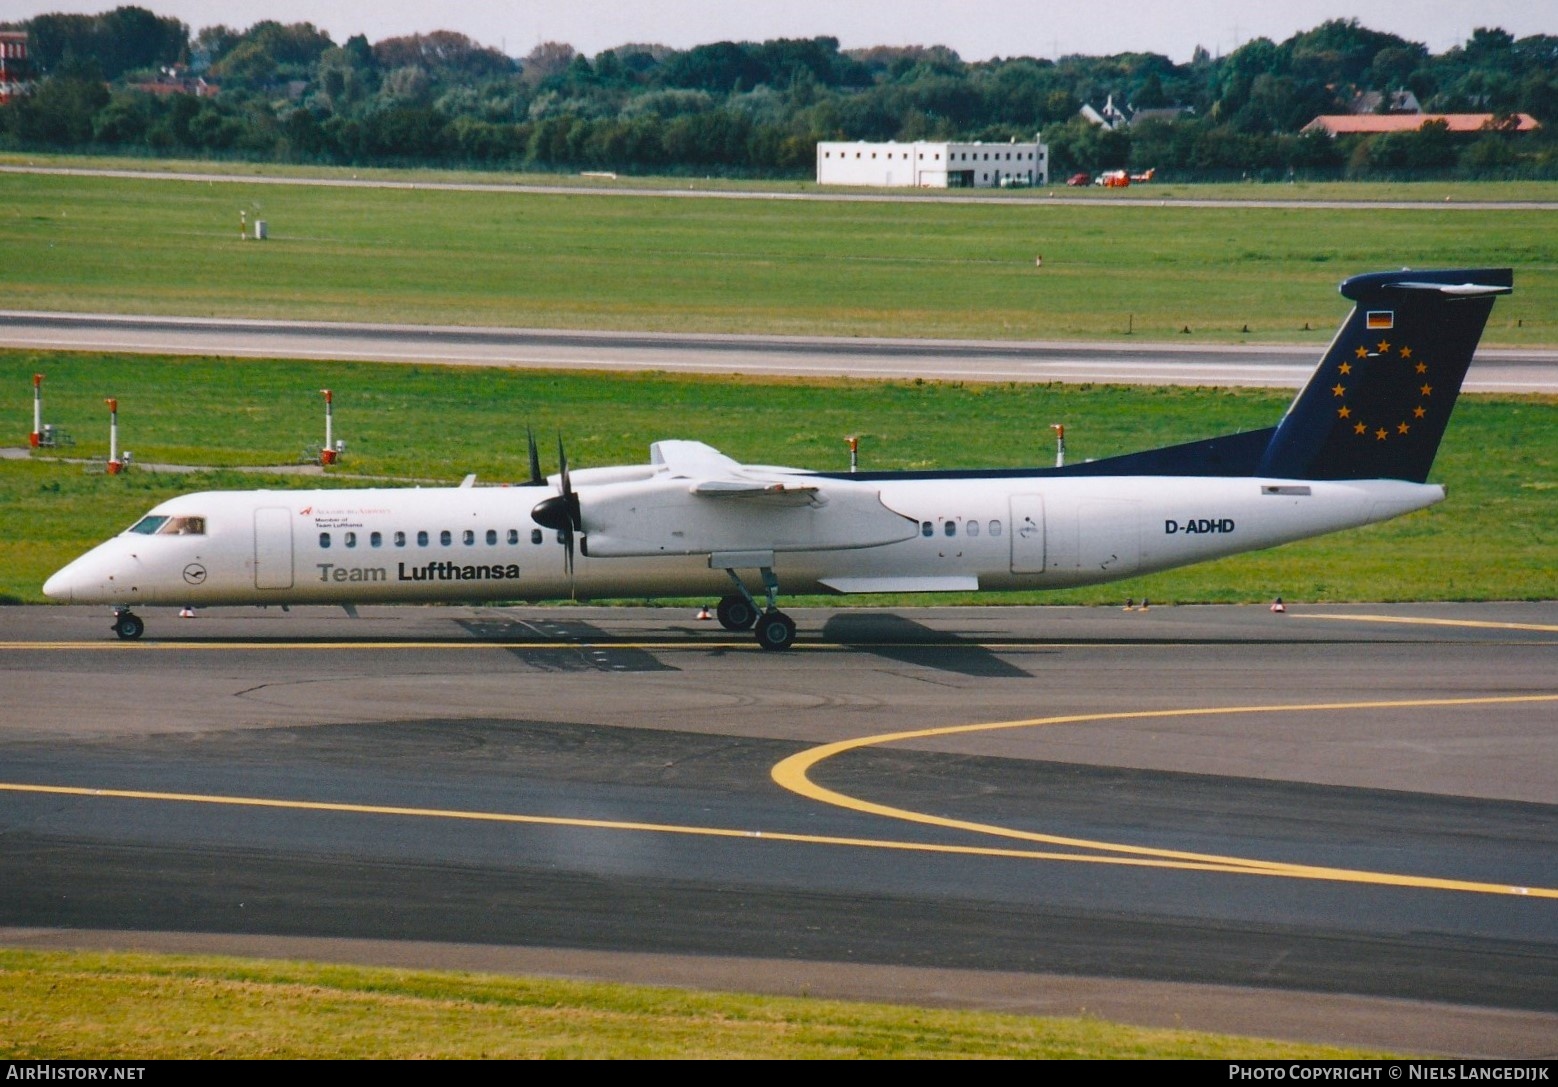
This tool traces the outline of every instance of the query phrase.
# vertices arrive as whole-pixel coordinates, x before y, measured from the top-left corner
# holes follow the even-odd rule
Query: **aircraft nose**
[[[75,579],[69,566],[58,571],[48,578],[42,587],[43,594],[51,599],[67,602],[73,601]]]

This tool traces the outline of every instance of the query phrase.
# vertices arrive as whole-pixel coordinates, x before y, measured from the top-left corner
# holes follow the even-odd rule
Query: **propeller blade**
[[[537,443],[532,430],[527,425],[527,439],[529,474],[529,485],[544,485],[544,479],[541,473]]]

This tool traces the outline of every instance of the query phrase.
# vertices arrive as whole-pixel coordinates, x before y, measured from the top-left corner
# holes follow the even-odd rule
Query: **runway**
[[[1558,1030],[1558,666],[1558,603],[1466,605],[1224,607],[793,610],[802,632],[794,653],[769,654],[684,610],[652,608],[376,608],[354,620],[329,609],[213,609],[187,621],[152,609],[145,641],[114,640],[106,608],[0,608],[0,681],[7,709],[0,737],[0,916],[7,945],[182,949],[507,971],[1068,1015],[1460,1056],[1550,1057]]]
[[[1322,339],[1311,345],[1255,345],[1106,344],[1077,342],[969,341],[595,332],[443,326],[383,325],[0,311],[0,346],[38,350],[100,351],[251,358],[327,359],[446,365],[625,371],[992,382],[1085,382],[1298,388],[1309,378],[1326,346]],[[1548,349],[1479,349],[1463,387],[1469,392],[1558,393],[1558,354]]]

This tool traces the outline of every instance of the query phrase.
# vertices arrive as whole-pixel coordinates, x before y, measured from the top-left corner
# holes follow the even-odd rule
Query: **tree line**
[[[818,140],[1029,140],[1038,132],[1051,149],[1052,174],[1153,166],[1162,180],[1309,177],[1558,177],[1558,36],[1515,37],[1487,27],[1444,53],[1349,20],[1331,20],[1279,43],[1260,37],[1218,58],[1201,48],[1183,65],[1154,53],[963,61],[954,50],[934,45],[842,50],[833,37],[714,43],[683,50],[632,42],[588,57],[561,43],[545,43],[518,59],[447,30],[369,42],[359,34],[339,44],[310,24],[263,21],[241,31],[221,24],[198,30],[139,7],[121,7],[99,15],[46,14],[6,27],[28,31],[33,89],[0,107],[0,148],[216,157],[350,165],[424,165],[773,177],[809,176]],[[1409,91],[1427,112],[1528,113],[1543,124],[1539,132],[1515,134],[1507,124],[1464,135],[1431,124],[1418,131],[1340,138],[1299,131],[1319,114],[1342,113],[1370,91],[1384,104]],[[1114,129],[1090,123],[1078,111],[1110,101],[1141,118]]]

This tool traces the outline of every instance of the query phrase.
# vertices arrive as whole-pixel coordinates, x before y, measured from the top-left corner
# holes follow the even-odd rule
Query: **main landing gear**
[[[116,608],[114,622],[111,629],[123,640],[134,640],[140,638],[144,632],[145,626],[144,621],[126,608]]]
[[[754,629],[758,643],[765,650],[784,650],[790,648],[795,639],[796,627],[792,619],[777,609],[778,582],[771,567],[760,567],[767,597],[767,609],[761,609],[733,568],[725,569],[738,591],[721,598],[716,610],[717,618],[725,629],[735,632]]]

